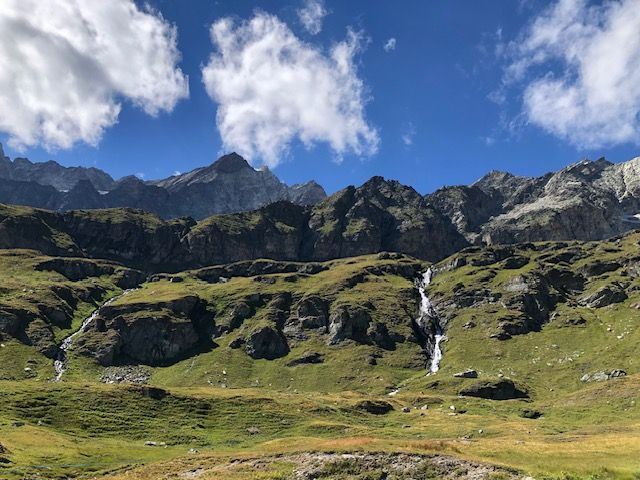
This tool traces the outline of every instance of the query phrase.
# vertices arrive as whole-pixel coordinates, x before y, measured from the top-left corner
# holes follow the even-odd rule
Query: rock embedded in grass
[[[478,372],[473,369],[469,369],[464,371],[456,373],[453,376],[457,378],[466,378],[470,379],[474,378],[478,378]]]
[[[356,408],[360,409],[372,414],[377,415],[383,415],[393,410],[393,406],[388,402],[376,400],[365,400],[356,404]]]
[[[518,386],[511,379],[502,379],[498,380],[488,381],[478,383],[464,388],[458,393],[463,396],[468,396],[494,400],[504,400],[528,398],[529,396],[526,390]]]
[[[626,293],[620,284],[611,284],[600,288],[592,294],[581,297],[578,301],[579,304],[591,308],[601,308],[612,304],[624,302],[628,297]]]
[[[246,351],[249,356],[255,359],[264,359],[271,360],[282,357],[288,354],[289,350],[286,340],[282,334],[275,328],[271,326],[264,326],[253,332],[249,336],[246,340]]]
[[[623,377],[627,375],[626,371],[619,369],[614,369],[607,371],[600,371],[592,373],[588,373],[582,376],[580,380],[585,383],[594,382],[600,382]]]
[[[305,352],[302,356],[291,361],[286,365],[290,367],[305,364],[319,364],[324,362],[324,355],[317,352]]]
[[[520,416],[523,418],[532,419],[538,419],[542,417],[543,413],[537,410],[527,409],[525,409],[520,412]]]

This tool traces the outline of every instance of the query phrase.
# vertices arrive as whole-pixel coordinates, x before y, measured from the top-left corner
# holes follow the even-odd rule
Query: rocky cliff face
[[[107,174],[95,168],[64,167],[52,161],[44,163],[33,163],[25,159],[17,158],[12,162],[0,149],[0,202],[65,211],[75,209],[89,209],[127,207],[143,209],[168,219],[184,216],[200,219],[216,214],[238,212],[253,210],[280,200],[287,200],[300,205],[312,205],[324,199],[327,195],[319,184],[310,182],[289,187],[267,169],[255,170],[241,157],[234,153],[222,157],[211,165],[158,181],[145,182],[133,176],[123,178],[116,182]]]
[[[169,270],[174,271],[259,258],[305,261],[324,260],[384,251],[400,251],[423,259],[439,260],[468,244],[446,218],[432,207],[414,190],[395,182],[376,177],[359,188],[350,187],[311,207],[303,207],[283,200],[255,211],[213,216],[198,223],[188,218],[166,221],[140,210],[120,209],[72,211],[63,213],[8,206],[0,208],[0,248],[31,248],[53,255],[84,256],[116,260],[148,271]]]
[[[555,240],[595,240],[607,238],[637,228],[640,224],[640,220],[634,216],[640,212],[640,157],[621,164],[613,164],[603,159],[595,161],[582,161],[554,173],[535,178],[519,177],[503,172],[491,172],[470,187],[445,188],[427,196],[428,200],[450,219],[460,232],[471,242],[477,244],[492,244]]]
[[[6,218],[0,227],[0,245],[9,248],[37,248],[54,255],[77,254],[108,258],[150,270],[191,268],[258,258],[311,261],[345,257],[384,251],[396,251],[435,261],[470,245],[490,245],[537,241],[594,240],[607,238],[640,227],[640,158],[616,165],[604,160],[578,162],[556,173],[534,178],[520,177],[501,172],[491,172],[471,186],[446,187],[423,197],[412,188],[375,176],[359,187],[350,186],[325,199],[323,189],[314,182],[288,187],[267,170],[254,170],[242,157],[230,153],[208,167],[152,183],[131,176],[119,180],[109,192],[98,192],[91,180],[81,179],[66,193],[34,181],[0,180],[0,201],[67,211],[59,215],[50,212],[4,209]],[[202,221],[187,220],[163,221],[142,211],[78,212],[73,210],[134,206],[163,218],[194,217]]]

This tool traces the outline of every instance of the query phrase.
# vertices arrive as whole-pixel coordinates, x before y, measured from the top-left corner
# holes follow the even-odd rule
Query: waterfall
[[[103,308],[111,304],[118,299],[135,290],[131,289],[129,290],[125,290],[122,294],[113,297],[107,301],[93,312],[93,313],[82,322],[80,328],[62,341],[57,358],[54,362],[54,367],[56,374],[54,381],[59,382],[66,371],[68,367],[68,362],[67,353],[73,343],[74,339],[82,333],[88,330],[90,325],[98,316]]]
[[[421,301],[418,320],[417,318],[415,322],[428,339],[432,339],[431,360],[429,367],[430,373],[436,373],[439,369],[440,362],[442,358],[441,342],[446,339],[441,327],[438,316],[431,302],[426,293],[426,288],[430,285],[433,275],[433,271],[431,267],[423,273],[421,278],[417,282],[417,286],[421,297]]]

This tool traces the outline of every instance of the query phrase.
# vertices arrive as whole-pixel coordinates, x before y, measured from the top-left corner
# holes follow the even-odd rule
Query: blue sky
[[[327,141],[319,140],[306,147],[295,134],[287,143],[271,169],[288,184],[314,179],[331,192],[350,184],[359,184],[374,175],[397,179],[425,194],[445,185],[470,183],[492,169],[507,170],[517,174],[538,175],[581,159],[604,156],[613,161],[624,161],[638,155],[638,137],[632,113],[627,122],[592,143],[594,129],[603,130],[596,120],[575,126],[575,117],[554,121],[560,116],[554,106],[567,95],[561,91],[556,99],[536,80],[565,78],[566,82],[579,82],[572,77],[589,58],[576,60],[557,49],[565,41],[565,51],[576,39],[557,39],[541,46],[535,22],[546,15],[545,25],[566,21],[585,22],[587,3],[565,0],[575,11],[567,19],[552,11],[556,2],[501,0],[401,1],[326,1],[320,32],[313,35],[302,25],[298,13],[304,1],[267,1],[155,0],[149,4],[177,29],[177,47],[182,57],[176,67],[189,77],[189,95],[154,118],[124,95],[114,94],[121,109],[114,124],[105,128],[95,146],[78,141],[68,148],[44,148],[41,142],[16,148],[8,147],[10,115],[0,122],[0,138],[9,156],[26,156],[35,161],[54,159],[65,165],[98,166],[115,177],[142,173],[146,179],[159,178],[208,164],[227,150],[216,124],[217,103],[207,93],[200,72],[214,50],[209,34],[209,26],[223,18],[230,18],[236,27],[261,12],[276,17],[306,47],[328,56],[332,47],[348,38],[348,31],[359,32],[359,50],[353,54],[353,74],[361,83],[362,120],[378,137],[375,151],[359,155],[349,148],[337,153]],[[509,71],[542,50],[548,61],[527,66],[515,81]],[[536,95],[536,102],[523,107],[525,95],[543,91],[543,101]],[[603,18],[614,21],[616,12],[600,11]],[[619,105],[608,112],[617,121],[621,114]],[[631,123],[629,135],[618,136],[616,132]],[[581,86],[583,95],[596,95],[593,88]],[[395,38],[395,49],[383,48],[390,38]],[[257,166],[262,160],[259,151],[252,159]],[[586,116],[583,103],[575,115]],[[638,101],[631,90],[629,103]],[[563,111],[578,107],[568,104]]]

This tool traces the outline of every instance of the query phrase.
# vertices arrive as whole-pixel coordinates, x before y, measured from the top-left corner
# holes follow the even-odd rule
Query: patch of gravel
[[[478,463],[441,455],[425,455],[394,453],[303,453],[291,455],[284,455],[243,460],[235,459],[229,464],[234,468],[262,470],[275,461],[295,464],[292,476],[286,478],[293,480],[368,479],[405,480],[425,480],[432,479],[455,480],[480,480],[496,478],[503,480],[534,480],[529,477],[525,477],[512,470],[486,464]],[[193,479],[201,477],[210,478],[207,471],[194,465],[192,469],[180,475],[182,478]]]
[[[380,478],[397,479],[437,478],[442,479],[471,480],[479,480],[487,478],[492,474],[500,473],[504,474],[503,478],[520,478],[515,473],[495,466],[470,462],[446,456],[428,456],[407,454],[365,453],[339,454],[331,453],[304,453],[286,460],[292,460],[299,465],[295,470],[293,480],[313,480],[321,478],[330,478],[333,472],[346,478],[369,478],[368,474],[380,474]]]
[[[120,366],[118,367],[107,367],[101,377],[101,382],[109,384],[118,384],[122,383],[139,384],[146,384],[151,376],[151,370],[142,366]]]

